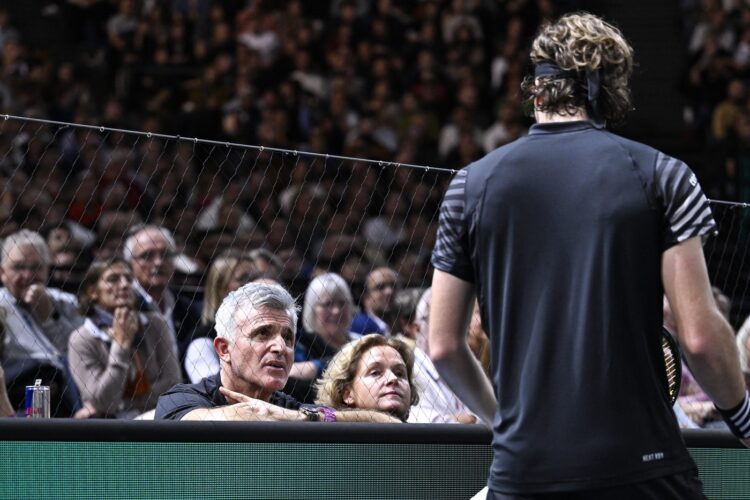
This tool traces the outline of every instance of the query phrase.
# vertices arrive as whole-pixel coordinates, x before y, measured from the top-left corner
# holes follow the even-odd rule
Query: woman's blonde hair
[[[252,257],[246,253],[234,251],[230,251],[221,255],[213,261],[209,270],[204,289],[203,307],[201,317],[201,322],[205,325],[209,325],[214,323],[216,313],[223,300],[229,291],[228,287],[235,269],[243,262],[247,262],[254,265]]]
[[[410,407],[418,403],[419,399],[414,378],[414,357],[412,349],[404,342],[395,338],[388,338],[379,334],[370,334],[348,343],[342,347],[329,363],[323,374],[316,384],[317,396],[316,403],[330,406],[336,409],[344,409],[348,407],[344,400],[344,392],[353,384],[360,360],[372,347],[387,346],[396,350],[401,356],[406,366],[407,376],[411,394]],[[398,415],[404,422],[408,417],[408,408],[405,415]]]
[[[541,97],[540,102],[535,106],[536,110],[549,113],[571,115],[587,105],[587,73],[598,72],[600,89],[596,105],[598,119],[616,122],[622,120],[627,112],[632,109],[631,95],[628,83],[633,67],[633,49],[618,29],[596,16],[586,13],[564,15],[554,23],[544,25],[533,42],[530,56],[533,64],[552,63],[561,69],[563,74],[552,76],[527,76],[522,85],[524,97],[533,102],[535,98]]]

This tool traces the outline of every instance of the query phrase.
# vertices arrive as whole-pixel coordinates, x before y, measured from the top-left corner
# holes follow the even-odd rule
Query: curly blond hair
[[[396,350],[401,356],[406,366],[407,372],[407,377],[411,392],[410,407],[418,403],[419,399],[414,377],[414,357],[411,347],[404,342],[395,338],[388,338],[379,334],[370,334],[348,343],[342,347],[329,363],[321,378],[316,382],[317,398],[316,403],[332,407],[336,409],[345,409],[349,407],[343,400],[345,390],[353,385],[360,359],[372,348],[382,346],[389,346]],[[406,415],[396,415],[405,421],[408,417],[409,410],[407,408]]]
[[[541,104],[536,104],[536,110],[549,113],[573,115],[587,104],[587,71],[598,71],[601,84],[597,104],[598,118],[613,122],[621,121],[632,108],[631,94],[628,84],[633,67],[633,49],[618,29],[596,16],[586,13],[577,13],[563,16],[553,23],[543,26],[533,42],[530,55],[532,63],[551,62],[564,71],[564,75],[536,77],[528,75],[522,84],[523,96],[531,102],[537,97],[541,97]]]

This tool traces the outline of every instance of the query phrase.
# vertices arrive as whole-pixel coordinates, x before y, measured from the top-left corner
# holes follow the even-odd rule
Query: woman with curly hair
[[[695,464],[686,449],[668,398],[660,339],[663,291],[674,306],[682,350],[699,381],[737,435],[750,444],[750,408],[730,327],[713,302],[700,239],[717,230],[709,204],[694,175],[684,162],[605,130],[606,123],[622,119],[632,107],[627,83],[633,67],[633,50],[618,29],[592,14],[568,14],[541,29],[530,49],[534,72],[522,86],[537,119],[526,136],[499,148],[460,171],[450,183],[440,210],[438,234],[432,257],[434,268],[428,349],[440,375],[460,399],[495,432],[487,498],[703,498]],[[482,324],[491,340],[491,381],[470,352],[466,331],[476,294],[480,305]]]
[[[348,343],[335,355],[316,385],[318,396],[316,403],[332,407],[339,410],[348,409],[376,410],[386,412],[404,421],[408,419],[411,406],[417,403],[418,397],[413,377],[414,359],[411,349],[405,342],[378,334],[371,334]]]

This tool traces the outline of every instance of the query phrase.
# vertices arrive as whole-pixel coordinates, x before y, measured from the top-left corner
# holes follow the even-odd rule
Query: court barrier
[[[404,425],[288,423],[172,422],[101,420],[86,422],[64,419],[30,421],[15,419],[0,420],[0,452],[5,458],[0,466],[0,498],[234,498],[405,499],[409,498],[440,499],[470,498],[485,485],[491,459],[491,434],[485,427],[441,424],[408,424]],[[746,498],[750,488],[750,452],[728,433],[716,431],[684,431],[685,440],[698,466],[708,498]]]

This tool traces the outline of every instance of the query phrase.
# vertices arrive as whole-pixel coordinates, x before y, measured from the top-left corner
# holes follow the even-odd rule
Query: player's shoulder
[[[528,143],[530,138],[527,134],[517,139],[493,150],[466,166],[458,172],[457,177],[462,176],[467,176],[472,173],[476,174],[483,171],[494,169],[509,155],[525,148]]]
[[[653,158],[660,154],[664,154],[661,151],[647,144],[631,139],[622,136],[606,129],[600,129],[600,132],[604,138],[617,144],[621,147],[631,152],[635,152],[644,155],[649,156]]]

